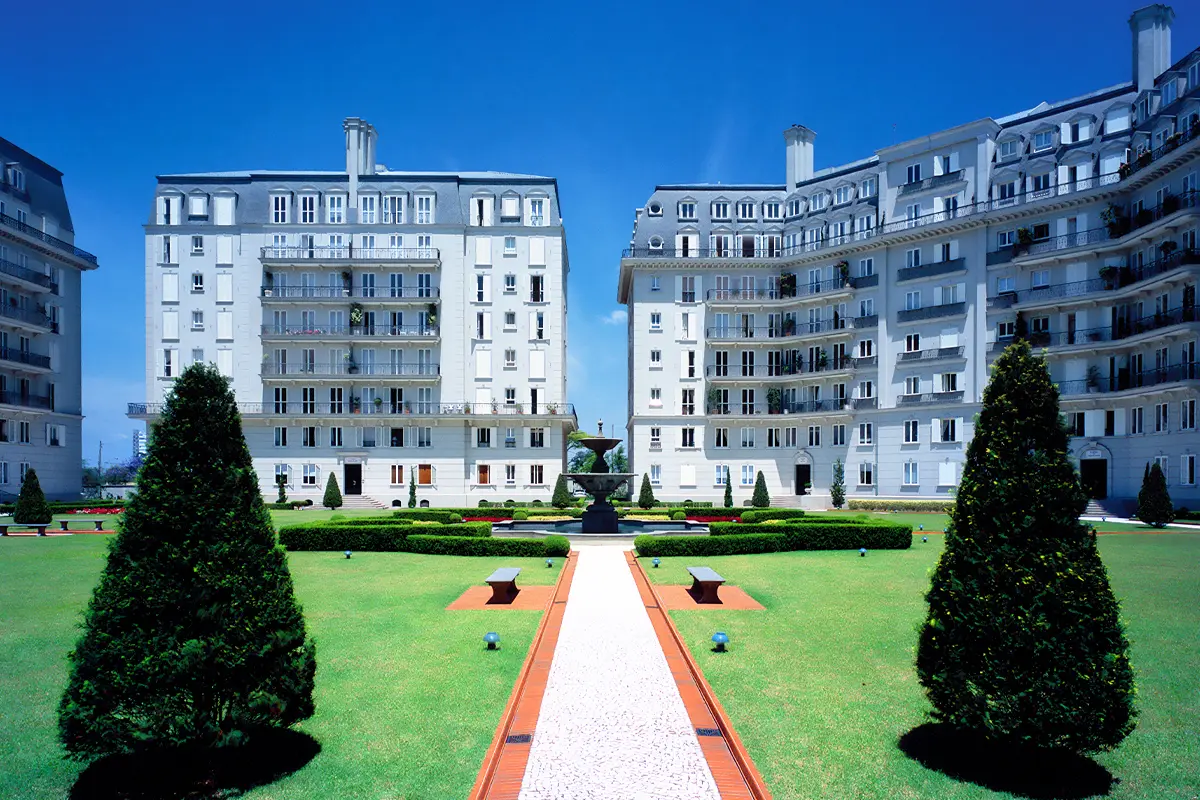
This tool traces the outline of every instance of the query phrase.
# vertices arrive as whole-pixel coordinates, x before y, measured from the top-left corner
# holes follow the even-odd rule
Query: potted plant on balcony
[[[350,306],[350,313],[349,317],[352,328],[359,328],[362,326],[364,318],[364,310],[363,305],[357,302],[353,302]]]
[[[498,414],[498,401],[494,400],[491,403],[491,410],[493,414]]]
[[[552,415],[557,415],[558,405],[555,403],[547,403],[546,406],[547,412]]]
[[[269,297],[273,296],[273,273],[267,271],[264,275],[264,281],[263,294],[265,297]]]
[[[806,482],[804,488],[804,494],[808,495],[812,494],[813,484],[810,482]]]
[[[341,274],[343,281],[343,296],[349,296],[352,288],[352,273],[348,270],[343,270]]]
[[[376,412],[377,414],[380,410],[383,402],[382,397],[376,396],[373,401],[375,406]]]
[[[1145,150],[1138,155],[1135,162],[1139,169],[1148,166],[1151,162],[1153,157],[1151,150]]]
[[[1025,227],[1017,229],[1017,241],[1013,248],[1013,253],[1014,257],[1027,253],[1033,241],[1032,231]]]
[[[1104,283],[1105,289],[1116,289],[1119,270],[1116,266],[1111,265],[1107,265],[1100,268],[1098,273],[1100,278]]]
[[[437,328],[437,303],[429,303],[427,309],[427,324],[430,329]]]
[[[781,297],[787,298],[796,296],[797,279],[795,273],[783,273],[780,278],[780,291]]]
[[[1144,226],[1150,223],[1154,220],[1154,213],[1152,209],[1146,208],[1143,207],[1136,212],[1133,219],[1133,226],[1135,228]]]
[[[1101,214],[1101,219],[1105,224],[1110,238],[1119,238],[1129,232],[1129,219],[1124,213],[1122,209],[1114,204],[1110,204],[1106,210]]]
[[[352,414],[357,414],[361,412],[361,398],[357,396],[351,395],[350,400],[350,409]]]
[[[404,401],[403,406],[403,414],[409,414],[412,410],[411,405],[411,401]]]
[[[828,354],[826,350],[821,350],[817,358],[817,362],[816,367],[818,371],[822,371],[826,369],[828,365]]]
[[[1101,376],[1099,368],[1093,364],[1087,369],[1086,385],[1088,393],[1098,393],[1101,382]]]
[[[782,410],[782,391],[777,387],[769,387],[766,392],[768,411],[769,414],[779,414]]]
[[[472,408],[470,403],[463,403],[463,413],[468,415],[472,413]]]
[[[782,336],[791,336],[795,334],[796,330],[796,322],[794,317],[789,315],[784,317],[782,325]]]
[[[1130,174],[1131,168],[1130,164],[1126,162],[1122,162],[1118,168],[1118,174],[1120,180],[1124,180]]]
[[[1181,204],[1179,195],[1172,193],[1165,193],[1161,202],[1161,208],[1164,216],[1179,210]]]
[[[848,261],[842,260],[835,265],[836,269],[841,281],[842,286],[845,287],[849,285],[850,281],[850,266]]]
[[[722,393],[720,389],[714,387],[710,387],[707,392],[706,401],[707,409],[707,413],[712,414],[719,413],[722,397]]]
[[[1169,259],[1178,248],[1178,244],[1172,240],[1167,240],[1159,244],[1159,251],[1162,259]]]

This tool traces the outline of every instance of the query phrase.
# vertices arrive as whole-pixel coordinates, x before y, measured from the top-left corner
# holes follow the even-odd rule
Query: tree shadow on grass
[[[901,736],[898,743],[900,750],[926,768],[940,772],[953,779],[970,782],[994,791],[1010,793],[1035,800],[1071,800],[1108,795],[1118,780],[1104,767],[1088,757],[1062,750],[1049,750],[1014,744],[988,742],[979,734],[955,729],[945,724],[928,723],[918,726]]]
[[[268,729],[254,733],[244,746],[209,749],[190,747],[106,757],[92,763],[81,773],[70,793],[70,800],[216,800],[238,796],[253,788],[271,783],[299,770],[311,761],[321,750],[320,742],[306,734],[286,729]]]

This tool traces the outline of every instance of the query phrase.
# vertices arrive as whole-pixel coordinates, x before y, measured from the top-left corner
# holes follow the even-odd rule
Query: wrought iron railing
[[[441,416],[576,416],[572,403],[505,404],[498,402],[488,404],[456,403],[438,403],[414,401],[394,402],[386,399],[377,404],[372,401],[350,400],[341,403],[290,401],[286,403],[238,403],[238,410],[242,415],[337,416],[361,415],[415,416],[421,417]],[[128,416],[156,416],[164,412],[165,403],[128,403],[127,411]]]
[[[9,305],[0,304],[0,315],[8,318],[17,320],[50,330],[54,330],[54,326],[50,320],[43,311],[27,309],[12,305],[10,301]]]
[[[1154,163],[1190,141],[1200,137],[1200,125],[1193,124],[1186,130],[1178,133],[1168,139],[1161,145],[1134,158],[1120,173],[1122,179],[1133,175]]]
[[[438,337],[439,329],[435,326],[408,325],[400,326],[392,326],[383,324],[351,326],[287,326],[267,324],[261,326],[262,337],[293,337],[297,338],[348,337]]]
[[[988,308],[1006,308],[1015,304],[1077,297],[1099,292],[1115,290],[1146,281],[1186,265],[1200,264],[1200,252],[1188,250],[1177,250],[1169,254],[1137,267],[1126,265],[1105,267],[1100,271],[1111,270],[1111,274],[1104,277],[1031,288],[1026,290],[1003,292],[988,299]]]
[[[347,376],[383,377],[413,377],[434,378],[440,376],[440,365],[436,363],[389,363],[361,364],[351,361],[339,363],[285,364],[270,362],[264,362],[261,373],[265,377]]]
[[[57,287],[49,276],[7,260],[0,259],[0,272],[9,276],[56,291]]]
[[[44,368],[50,368],[50,356],[38,354],[14,348],[6,347],[0,347],[0,360],[29,365]]]
[[[957,358],[963,357],[964,351],[964,346],[957,346],[953,347],[945,347],[899,353],[897,357],[897,361],[918,361]]]
[[[711,327],[706,329],[706,338],[715,341],[760,339],[778,339],[807,336],[841,330],[848,330],[856,326],[854,318],[837,318],[816,322],[786,322],[780,325]]]
[[[96,256],[78,247],[71,243],[48,234],[26,223],[4,214],[0,214],[0,225],[11,228],[84,261],[94,264],[98,261]]]
[[[804,376],[854,369],[857,365],[854,359],[847,357],[838,358],[827,358],[824,366],[804,365],[802,358],[799,363],[793,362],[774,365],[762,364],[749,366],[737,365],[730,366],[710,364],[705,367],[705,375],[710,378],[735,380],[739,379],[789,377]]]
[[[1133,373],[1126,370],[1120,371],[1118,375],[1093,379],[1062,381],[1057,382],[1060,394],[1065,396],[1096,393],[1105,393],[1123,391],[1191,380],[1200,380],[1200,362],[1189,362]]]
[[[0,405],[8,405],[47,410],[53,410],[53,405],[49,396],[42,396],[10,391],[0,391]]]
[[[898,405],[906,405],[961,402],[965,393],[961,391],[947,391],[943,392],[937,392],[913,394],[902,394],[897,397]]]
[[[959,258],[918,266],[902,268],[897,271],[896,277],[897,281],[904,281],[920,279],[943,275],[966,270],[965,258]]]
[[[958,302],[924,307],[915,309],[903,309],[898,311],[897,318],[899,322],[904,322],[924,320],[958,315],[966,313],[966,302]]]
[[[383,301],[401,299],[427,299],[434,302],[439,296],[439,287],[429,287],[373,288],[358,286],[353,287],[333,286],[292,286],[268,285],[261,287],[262,297],[281,299],[308,299],[351,298]]]
[[[344,246],[266,246],[261,248],[261,259],[265,261],[349,261],[353,260],[374,261],[435,261],[440,259],[440,250],[434,247],[362,247],[349,243]]]

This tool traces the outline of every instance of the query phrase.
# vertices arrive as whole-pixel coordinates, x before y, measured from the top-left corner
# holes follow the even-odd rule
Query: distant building
[[[96,256],[74,246],[74,232],[60,171],[7,140],[0,138],[0,496],[16,495],[28,469],[33,468],[46,495],[53,500],[78,497],[82,483],[81,414],[81,326],[80,305],[82,272],[98,268]]]
[[[134,458],[145,457],[147,450],[147,436],[145,431],[139,430],[133,431],[132,450],[132,454]]]

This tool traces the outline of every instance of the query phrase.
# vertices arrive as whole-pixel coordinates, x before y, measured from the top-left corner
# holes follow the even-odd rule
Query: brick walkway
[[[715,800],[720,796],[692,723],[621,548],[615,547],[581,547],[519,797],[523,800]]]

